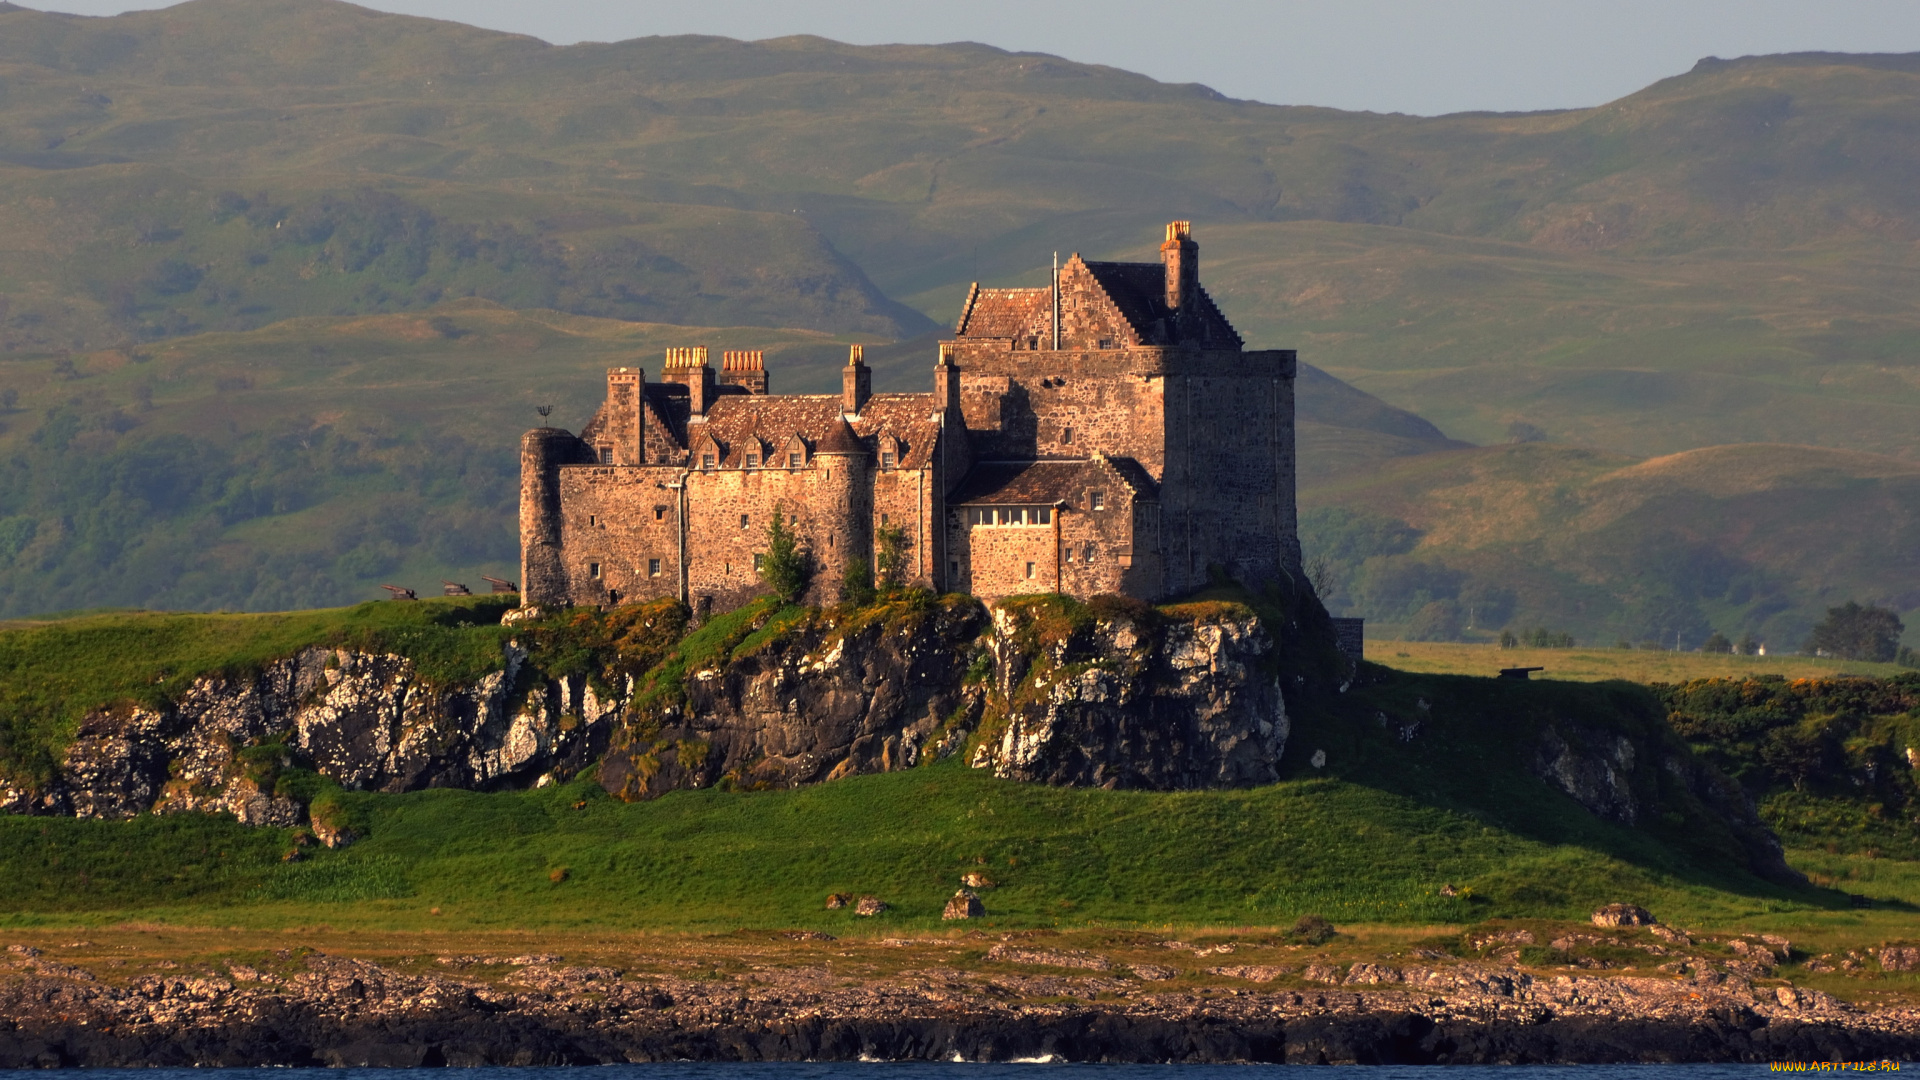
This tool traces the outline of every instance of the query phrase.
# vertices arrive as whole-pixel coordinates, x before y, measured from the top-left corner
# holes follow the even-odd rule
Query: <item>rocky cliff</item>
[[[1164,614],[1141,605],[1084,606],[1061,600],[1022,601],[991,613],[969,598],[918,596],[853,612],[750,606],[684,636],[685,615],[660,604],[623,613],[610,631],[598,615],[525,625],[502,649],[497,670],[470,682],[435,684],[407,657],[342,648],[309,648],[244,675],[207,675],[162,706],[117,705],[88,713],[68,746],[57,774],[41,784],[0,786],[0,810],[108,818],[149,812],[225,811],[250,824],[290,826],[309,821],[329,843],[347,837],[322,810],[325,790],[489,789],[550,783],[595,764],[607,789],[627,798],[649,798],[680,787],[784,787],[906,767],[968,749],[971,763],[1011,778],[1066,784],[1167,788],[1255,784],[1275,780],[1288,729],[1273,639],[1246,607],[1213,604]],[[652,629],[661,623],[650,646],[637,648],[620,631]]]

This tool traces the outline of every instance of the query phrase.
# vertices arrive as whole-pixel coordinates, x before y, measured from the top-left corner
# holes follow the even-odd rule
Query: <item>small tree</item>
[[[1716,631],[1709,636],[1703,643],[1700,650],[1704,653],[1719,654],[1732,653],[1733,645],[1725,636]]]
[[[1516,648],[1519,643],[1518,639],[1509,629],[1503,629],[1500,634],[1499,639],[1499,648],[1504,650]]]
[[[843,600],[857,607],[872,604],[876,597],[872,569],[867,559],[855,558],[848,562],[843,577]]]
[[[1828,617],[1814,628],[1804,647],[1805,651],[1830,655],[1846,659],[1889,662],[1897,657],[1904,625],[1893,611],[1870,605],[1864,607],[1851,600],[1845,604],[1828,610]]]
[[[761,577],[776,596],[789,603],[796,601],[806,588],[808,573],[805,556],[800,550],[793,534],[786,526],[782,514],[776,509],[767,530],[767,550],[761,561]]]
[[[882,526],[876,533],[877,549],[876,562],[878,573],[878,585],[881,592],[891,593],[904,583],[907,567],[906,547],[908,540],[906,530],[899,526]]]
[[[1734,651],[1740,655],[1752,656],[1758,652],[1759,644],[1750,632],[1743,632],[1742,636],[1734,646]]]

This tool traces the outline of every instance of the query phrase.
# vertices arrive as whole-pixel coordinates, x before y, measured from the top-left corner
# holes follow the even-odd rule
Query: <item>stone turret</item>
[[[563,429],[544,427],[528,431],[522,438],[521,463],[520,530],[522,541],[522,606],[563,606],[571,602],[562,554],[560,479],[560,466],[575,463],[582,455],[582,445],[576,437]]]
[[[816,567],[814,593],[824,603],[836,603],[844,599],[844,583],[848,565],[864,561],[870,569],[872,556],[872,506],[873,490],[870,452],[843,418],[835,422],[814,450],[817,475],[815,508],[818,526],[812,552]]]

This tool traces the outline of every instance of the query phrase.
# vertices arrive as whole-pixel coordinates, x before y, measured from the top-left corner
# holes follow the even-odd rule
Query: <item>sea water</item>
[[[1299,1073],[1311,1066],[1074,1064],[1036,1061],[993,1063],[858,1062],[678,1063],[568,1067],[488,1067],[452,1070],[459,1080],[555,1080],[555,1073],[564,1071],[571,1080],[1040,1080],[1042,1074],[1064,1080],[1257,1080],[1264,1074]],[[1703,1064],[1675,1065],[1626,1064],[1618,1065],[1484,1066],[1358,1066],[1366,1080],[1518,1080],[1617,1080],[1652,1080],[1677,1075],[1682,1080],[1749,1080],[1762,1074],[1783,1071],[1781,1065]],[[287,1069],[165,1069],[138,1070],[77,1069],[58,1072],[61,1080],[208,1080],[217,1072],[218,1080],[286,1080]],[[326,1070],[326,1080],[399,1080],[400,1071],[447,1076],[449,1069],[349,1069]],[[1844,1071],[1915,1072],[1920,1066],[1901,1070],[1897,1062],[1813,1066],[1828,1075]],[[0,1080],[49,1080],[48,1072],[0,1070]]]

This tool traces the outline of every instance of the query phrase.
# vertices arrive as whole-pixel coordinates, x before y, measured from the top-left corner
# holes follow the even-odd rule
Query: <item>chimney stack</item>
[[[662,374],[663,382],[679,383],[688,387],[692,416],[704,417],[710,402],[716,397],[713,371],[708,362],[708,348],[704,346],[668,348]]]
[[[1166,304],[1169,310],[1178,311],[1198,293],[1198,265],[1197,244],[1190,239],[1190,221],[1176,221],[1168,224],[1161,252],[1165,273]]]
[[[843,412],[849,415],[857,415],[871,395],[871,370],[864,364],[862,344],[850,345],[849,362],[843,370]]]
[[[748,351],[724,351],[720,382],[745,388],[749,393],[763,395],[769,393],[769,379],[764,364],[764,353],[761,349]]]
[[[939,358],[935,370],[934,394],[937,406],[944,412],[951,414],[960,413],[959,373],[952,363],[953,346],[943,342],[939,347]]]

